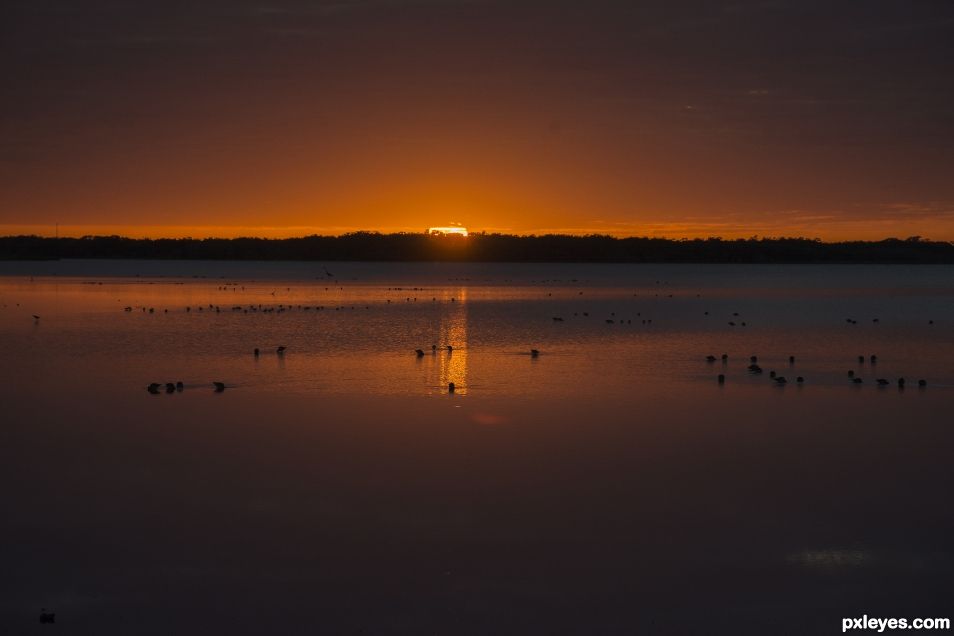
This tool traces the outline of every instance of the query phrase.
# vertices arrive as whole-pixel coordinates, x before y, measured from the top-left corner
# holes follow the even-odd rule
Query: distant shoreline
[[[362,232],[336,236],[312,236],[282,239],[247,238],[169,239],[137,239],[114,236],[97,236],[77,238],[51,238],[35,236],[0,236],[0,261],[46,261],[66,259],[113,259],[243,261],[402,262],[604,263],[875,264],[954,264],[954,243],[916,238],[870,241],[826,242],[804,238],[699,239],[617,238],[609,236],[472,234],[467,237],[418,234],[384,234]]]

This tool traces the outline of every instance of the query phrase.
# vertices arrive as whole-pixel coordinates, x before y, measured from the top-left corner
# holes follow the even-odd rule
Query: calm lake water
[[[56,631],[73,634],[541,634],[840,633],[842,616],[951,617],[954,582],[954,424],[954,266],[556,265],[67,261],[0,264],[0,354],[4,360],[0,436],[0,634],[29,634],[51,627],[37,623],[41,606],[56,611]],[[185,389],[151,396],[147,384],[179,381]],[[748,373],[751,355],[757,355],[764,374]],[[770,370],[789,380],[777,387]]]

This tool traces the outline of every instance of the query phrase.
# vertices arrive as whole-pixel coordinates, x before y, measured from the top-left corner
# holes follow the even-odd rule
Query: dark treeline
[[[725,240],[717,238],[677,240],[657,238],[618,238],[602,235],[577,236],[563,235],[520,236],[496,234],[472,234],[468,237],[360,232],[338,236],[311,236],[283,239],[242,238],[228,239],[134,239],[115,236],[94,236],[56,239],[33,236],[0,237],[0,260],[95,259],[296,260],[349,261],[592,262],[700,262],[723,263],[954,263],[954,244],[910,238],[865,242],[860,241],[829,243],[803,238],[760,238]]]

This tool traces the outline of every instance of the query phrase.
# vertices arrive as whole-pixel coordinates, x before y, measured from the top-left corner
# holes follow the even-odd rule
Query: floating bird
[[[862,378],[856,377],[852,379],[852,382],[857,385],[859,385],[863,383],[863,382]]]
[[[554,322],[562,322],[564,318],[560,317],[554,317],[552,318]]]
[[[222,382],[215,381],[213,382],[214,390],[215,392],[219,393],[224,391],[226,387],[224,383]]]
[[[38,323],[40,319],[40,316],[36,315],[34,315],[32,316],[36,324],[37,323]]]
[[[749,372],[753,373],[754,374],[761,374],[763,371],[761,367],[759,365],[755,364],[751,364],[748,368]]]
[[[878,378],[876,381],[879,386],[886,386],[890,384],[888,380],[884,378]]]
[[[923,379],[919,379],[918,382],[918,386],[922,388],[924,388],[928,385],[927,384],[926,380]]]
[[[795,381],[799,384],[803,384],[804,383],[804,379],[802,376],[798,376]]]
[[[449,354],[453,352],[453,346],[449,344],[446,348]]]
[[[448,392],[450,393],[454,393],[455,391],[455,384],[454,382],[450,382],[448,385]]]
[[[717,358],[713,355],[708,355],[707,354],[706,359],[709,362],[713,362],[717,360]]]
[[[793,356],[789,356],[789,362],[790,364],[794,364],[795,362],[795,356],[791,355]]]
[[[758,359],[756,355],[752,355],[751,357],[750,355],[750,362],[753,363],[757,363]]]
[[[175,384],[171,382],[167,382],[165,385],[166,393],[169,394],[174,393],[176,390],[176,386]]]
[[[903,389],[905,387],[906,381],[904,377],[898,379],[897,384],[899,388],[899,389]]]
[[[783,385],[787,383],[787,379],[783,376],[779,376],[774,378],[775,383],[778,385]]]
[[[159,394],[159,389],[161,385],[158,383],[152,383],[147,386],[147,391],[152,394]]]
[[[776,376],[776,372],[773,370],[771,370],[769,374],[770,378],[775,378]]]
[[[45,608],[41,608],[41,612],[39,618],[39,622],[42,624],[51,624],[55,623],[55,612],[48,612]]]
[[[725,383],[725,375],[723,374],[719,374],[717,377],[718,384],[720,384],[720,385]]]
[[[260,351],[259,348],[254,348],[253,353],[254,356],[257,357],[260,355]]]
[[[277,347],[276,352],[279,355],[283,355],[285,351],[288,348],[285,346],[281,346]]]
[[[852,370],[848,370],[848,377],[850,378],[854,377],[854,371]]]
[[[177,391],[179,392],[183,391],[184,387],[184,385],[182,381],[177,381],[175,386]]]
[[[424,351],[421,349],[416,349],[415,352],[417,357],[420,358],[424,356]]]
[[[859,355],[858,358],[858,363],[860,364],[864,364],[865,360],[865,357],[861,355]]]
[[[536,358],[538,357],[540,353],[539,350],[535,349],[531,349],[530,352],[530,354],[532,358]]]
[[[436,344],[432,344],[431,351],[432,349],[432,353],[436,353],[437,349],[437,345]]]
[[[872,355],[871,354],[870,359],[871,364],[875,364],[877,361],[877,357],[876,355]]]
[[[724,364],[728,359],[728,356],[725,352],[724,354],[722,354],[721,358]]]

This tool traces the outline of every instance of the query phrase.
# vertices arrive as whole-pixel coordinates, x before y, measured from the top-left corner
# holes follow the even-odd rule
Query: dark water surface
[[[0,355],[4,361],[0,437],[0,635],[52,630],[72,634],[569,634],[840,633],[842,616],[950,616],[954,583],[954,464],[954,266],[787,266],[346,264],[342,263],[79,262],[0,264]],[[150,396],[146,384],[180,380],[184,391]],[[56,626],[38,625],[40,607],[56,611]],[[763,375],[748,374],[749,355],[758,355]],[[782,388],[768,378],[773,370],[790,381]],[[226,382],[225,393],[213,393],[211,381]],[[704,360],[727,352],[728,364]]]

